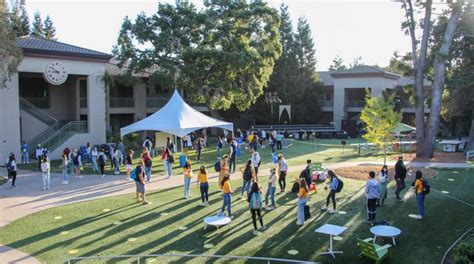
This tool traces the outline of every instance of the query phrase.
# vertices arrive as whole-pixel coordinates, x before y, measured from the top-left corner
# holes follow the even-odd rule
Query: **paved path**
[[[36,212],[50,208],[76,202],[117,195],[136,192],[134,183],[128,180],[125,175],[100,177],[96,175],[84,175],[84,179],[77,179],[70,176],[70,185],[65,185],[61,184],[62,179],[60,174],[51,174],[51,189],[47,191],[41,190],[42,184],[40,172],[20,171],[17,180],[17,188],[11,188],[9,183],[0,186],[0,228],[15,220]],[[0,245],[0,263],[39,263],[33,258],[17,250],[6,247]],[[181,174],[165,180],[164,176],[152,176],[152,180],[147,187],[148,190],[156,190],[179,186],[183,184],[183,176]],[[414,162],[407,165],[412,167],[461,168],[473,167],[473,165],[466,163],[426,163]],[[374,165],[380,165],[383,163],[377,162],[343,162],[334,164],[324,164],[325,167],[332,168],[351,166]],[[300,171],[304,169],[304,165],[290,166],[290,172]],[[210,181],[214,183],[217,179],[217,173],[211,171],[210,176]],[[260,170],[260,175],[264,176],[268,175],[268,168],[265,167]],[[0,168],[0,175],[6,175],[5,168]],[[239,173],[233,177],[240,177]]]

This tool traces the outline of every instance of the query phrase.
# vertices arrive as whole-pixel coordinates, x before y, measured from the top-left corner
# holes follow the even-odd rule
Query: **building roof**
[[[318,74],[320,79],[326,87],[327,86],[333,86],[334,84],[333,78],[331,76],[329,71],[318,71],[317,74]]]
[[[333,78],[337,78],[366,77],[382,77],[397,80],[401,77],[400,75],[386,71],[382,68],[376,66],[360,65],[362,66],[357,66],[347,70],[333,71],[330,72],[330,74]]]
[[[109,54],[80,47],[56,41],[33,36],[23,36],[17,38],[16,41],[18,47],[22,48],[23,52],[25,56],[36,56],[41,57],[45,56],[49,57],[53,56],[56,57],[73,58],[77,60],[94,60],[107,62],[113,57]]]

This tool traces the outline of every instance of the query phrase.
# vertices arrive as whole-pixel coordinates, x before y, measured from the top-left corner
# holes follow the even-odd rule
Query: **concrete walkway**
[[[81,180],[70,176],[70,183],[66,185],[61,184],[62,178],[61,174],[51,174],[51,189],[46,191],[42,191],[41,173],[28,171],[19,171],[16,184],[17,188],[11,188],[10,182],[0,186],[0,227],[7,225],[13,221],[33,213],[50,208],[71,203],[135,192],[135,186],[133,182],[128,180],[125,175],[109,176],[102,178],[96,175],[85,175]],[[39,263],[37,260],[17,250],[0,245],[0,263]],[[163,176],[153,175],[151,181],[147,186],[147,190],[151,191],[169,188],[179,186],[183,184],[183,176],[180,174],[166,180]],[[474,167],[472,164],[464,163],[428,163],[412,162],[406,166],[421,167],[448,168],[465,168]],[[324,167],[333,168],[351,166],[376,165],[383,165],[379,162],[344,162],[332,164],[324,164]],[[305,165],[289,166],[289,172],[297,172],[303,170]],[[264,166],[260,171],[260,177],[268,175],[268,166]],[[217,173],[210,171],[210,182],[217,182]],[[6,175],[5,168],[0,168],[0,175]],[[241,178],[240,172],[236,174],[232,174],[233,178]]]

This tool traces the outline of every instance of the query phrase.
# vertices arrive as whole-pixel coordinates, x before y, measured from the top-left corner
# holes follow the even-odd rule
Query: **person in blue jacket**
[[[336,213],[336,201],[335,197],[339,182],[336,175],[335,174],[332,170],[329,170],[328,173],[329,178],[329,182],[327,184],[328,186],[325,186],[326,191],[329,185],[329,187],[329,193],[326,200],[326,204],[322,209],[322,210],[326,210],[327,209],[329,205],[330,199],[332,200],[333,208],[332,210],[328,210],[329,213]]]
[[[25,142],[27,141],[23,141],[23,145],[22,143],[20,150],[21,149],[22,160],[22,164],[28,164],[29,162],[29,145]]]

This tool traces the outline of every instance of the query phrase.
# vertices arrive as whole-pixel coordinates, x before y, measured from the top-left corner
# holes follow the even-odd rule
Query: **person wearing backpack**
[[[197,183],[200,189],[201,196],[202,202],[201,206],[207,206],[209,205],[208,200],[209,197],[208,192],[209,188],[208,177],[208,173],[205,166],[201,166],[200,168],[200,172],[198,174],[198,178]]]
[[[184,198],[187,199],[192,195],[189,194],[190,190],[191,180],[193,175],[192,170],[191,164],[190,160],[187,160],[186,163],[183,168],[184,176]]]
[[[146,192],[144,176],[144,171],[142,167],[143,166],[137,166],[132,174],[134,174],[135,178],[134,178],[136,186],[136,195],[137,203],[141,203],[140,202],[144,205],[149,204],[149,203],[146,199]]]
[[[131,171],[133,167],[132,163],[134,151],[131,149],[130,149],[125,159],[125,164],[127,176],[127,178],[129,178]]]
[[[60,168],[62,169],[63,179],[62,184],[66,184],[70,183],[68,181],[68,159],[67,155],[63,154],[61,156],[61,163]]]
[[[247,200],[249,203],[250,211],[252,216],[252,220],[254,228],[253,233],[254,235],[258,235],[257,224],[256,219],[257,215],[261,226],[260,230],[264,231],[266,227],[263,223],[263,219],[261,214],[262,202],[261,192],[259,186],[257,182],[253,182],[250,193],[249,194],[247,198]]]
[[[277,179],[276,173],[276,169],[271,167],[270,172],[268,179],[268,187],[265,196],[265,206],[267,211],[270,211],[274,209],[275,207],[275,201],[274,197],[276,190],[276,177]],[[270,195],[271,205],[269,208],[268,203],[268,199]]]
[[[370,170],[369,175],[369,179],[366,184],[365,189],[365,193],[367,200],[366,199],[367,213],[368,217],[367,218],[367,222],[373,225],[375,223],[376,209],[376,203],[380,196],[380,191],[379,193],[380,187],[379,183],[375,178],[375,172]]]
[[[174,155],[170,148],[166,148],[166,164],[167,178],[169,178],[173,176],[173,171]]]
[[[74,165],[75,175],[76,178],[82,178],[81,173],[81,168],[82,164],[81,161],[81,157],[77,150],[78,149],[74,149],[71,155],[73,164]]]
[[[49,190],[50,188],[50,165],[47,159],[48,158],[43,158],[41,165],[42,177],[43,186],[43,190]]]
[[[240,168],[241,173],[242,171],[243,177],[243,184],[241,194],[241,199],[245,190],[246,192],[248,197],[250,191],[250,187],[252,182],[253,177],[254,179],[255,173],[252,165],[252,161],[250,160],[248,160],[245,166]]]
[[[16,188],[16,184],[15,186],[17,175],[17,167],[15,155],[12,152],[9,157],[9,160],[7,164],[7,169],[8,167],[10,178],[11,176],[12,183],[11,187],[14,188]]]
[[[229,157],[230,155],[229,164],[229,173],[231,172],[235,173],[236,165],[237,148],[237,144],[235,140],[236,139],[232,139],[230,145],[230,152]],[[232,169],[233,167],[233,171]]]
[[[300,226],[304,225],[305,217],[304,207],[306,206],[308,199],[308,195],[309,189],[306,182],[304,178],[303,178],[301,179],[300,180],[300,187],[298,195],[297,206],[297,218],[296,225]]]
[[[418,215],[414,218],[419,219],[423,219],[425,216],[425,206],[424,204],[425,200],[425,196],[427,193],[429,189],[427,181],[422,177],[422,172],[420,171],[416,171],[415,176],[415,182],[413,187],[416,195],[417,204],[418,208]]]
[[[336,201],[335,196],[339,186],[339,181],[337,177],[333,171],[329,169],[328,174],[329,178],[329,182],[327,184],[328,186],[325,186],[326,191],[329,185],[329,187],[329,193],[326,200],[326,205],[321,209],[326,211],[329,205],[330,199],[332,200],[333,208],[332,210],[328,210],[329,213],[336,213]]]
[[[105,151],[100,151],[97,158],[97,162],[99,167],[101,178],[105,177],[105,173],[104,171],[106,160],[106,156],[104,152]]]
[[[142,165],[143,165],[146,177],[146,181],[149,182],[151,177],[151,173],[152,161],[150,154],[147,148],[145,147],[143,150],[141,157],[142,161]]]
[[[223,176],[221,183],[223,195],[223,203],[220,214],[218,215],[222,216],[226,214],[224,212],[227,207],[228,214],[228,218],[229,216],[232,220],[234,217],[231,212],[231,195],[233,191],[232,190],[229,179],[231,175],[227,174]]]

